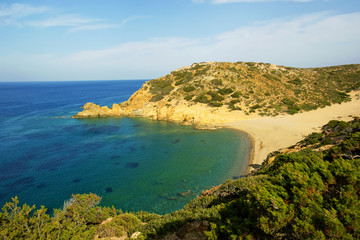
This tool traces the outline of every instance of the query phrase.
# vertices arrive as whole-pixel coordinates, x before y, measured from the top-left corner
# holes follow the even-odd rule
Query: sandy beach
[[[223,126],[246,132],[252,137],[254,146],[251,162],[254,164],[261,164],[266,158],[269,153],[295,144],[305,136],[313,132],[319,131],[321,127],[331,120],[341,120],[348,121],[352,119],[352,116],[360,116],[360,91],[355,91],[351,93],[352,101],[334,105],[308,112],[301,113],[293,115],[285,115],[273,117],[262,117],[251,119],[247,119],[235,121],[223,124]]]

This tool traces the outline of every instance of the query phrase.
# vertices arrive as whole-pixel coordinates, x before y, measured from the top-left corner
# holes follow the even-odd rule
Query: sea
[[[50,210],[62,208],[65,201],[69,200],[73,194],[94,193],[102,197],[101,206],[113,206],[124,211],[145,211],[161,214],[165,214],[180,209],[204,191],[229,179],[235,179],[245,175],[252,146],[247,134],[229,129],[211,130],[197,130],[192,127],[161,121],[155,121],[145,118],[123,118],[76,119],[72,118],[87,101],[111,107],[113,103],[119,103],[125,101],[142,86],[145,80],[121,80],[123,81],[0,82],[0,207],[17,195],[21,204],[35,205],[39,208],[42,204]]]

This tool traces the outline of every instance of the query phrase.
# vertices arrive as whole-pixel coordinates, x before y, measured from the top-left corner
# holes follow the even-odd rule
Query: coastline
[[[110,108],[89,102],[83,106],[83,111],[77,114],[72,118],[87,118],[118,117],[122,116],[129,117],[144,117],[159,121],[165,121],[177,123],[184,125],[191,125],[198,129],[207,129],[228,128],[244,132],[249,135],[253,146],[249,161],[248,173],[253,170],[252,164],[256,167],[262,164],[267,157],[269,153],[283,149],[295,144],[313,132],[320,131],[322,126],[332,120],[342,120],[347,121],[351,120],[353,116],[360,116],[360,90],[349,92],[351,101],[338,104],[333,104],[327,107],[305,112],[297,113],[293,115],[285,114],[270,117],[266,117],[255,114],[248,115],[243,111],[230,111],[225,106],[217,108],[207,106],[206,104],[197,104],[189,105],[183,101],[177,105],[170,107],[160,103],[150,101],[151,94],[142,88],[132,95],[129,100],[120,104],[115,104]]]
[[[251,138],[253,146],[251,155],[249,161],[248,173],[255,169],[250,165],[255,164],[261,165],[269,153],[286,148],[297,143],[307,135],[313,132],[320,131],[322,126],[331,120],[338,120],[349,121],[355,116],[360,116],[360,97],[356,96],[360,93],[360,91],[355,91],[351,93],[351,101],[339,104],[334,104],[330,106],[312,111],[300,113],[293,115],[282,115],[274,117],[258,117],[251,119],[239,119],[239,120],[221,124],[222,127],[229,128],[247,133]]]

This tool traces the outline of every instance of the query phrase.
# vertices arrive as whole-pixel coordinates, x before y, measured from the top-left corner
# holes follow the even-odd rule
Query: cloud
[[[149,16],[136,15],[123,19],[120,23],[116,24],[107,22],[105,19],[97,18],[93,18],[85,17],[74,14],[59,15],[51,17],[46,17],[51,14],[51,8],[44,6],[37,7],[27,4],[13,4],[9,6],[0,5],[0,25],[14,25],[19,27],[23,27],[28,26],[41,28],[60,27],[67,27],[70,33],[87,30],[94,30],[105,29],[118,28],[132,21],[139,19],[149,18]],[[28,20],[30,16],[33,20]]]
[[[131,16],[126,18],[122,20],[121,24],[124,25],[128,23],[129,22],[140,19],[146,19],[151,18],[151,16],[143,15],[133,15],[135,16]]]
[[[95,30],[104,29],[117,28],[121,26],[122,25],[116,24],[110,24],[106,23],[106,21],[102,19],[92,18],[86,18],[75,15],[63,15],[52,18],[44,19],[45,20],[31,21],[24,23],[29,26],[36,27],[46,28],[51,27],[69,27],[69,32],[76,32],[86,30]]]
[[[0,6],[0,17],[20,18],[25,17],[30,15],[42,13],[47,11],[50,9],[47,7],[42,6],[40,7],[36,7],[26,4],[12,4],[10,7]]]
[[[314,67],[353,63],[360,63],[360,28],[360,12],[350,14],[332,15],[323,12],[291,19],[279,19],[266,22],[259,22],[250,26],[243,27],[204,38],[155,38],[143,41],[130,42],[104,49],[83,51],[60,57],[50,55],[34,56],[0,56],[0,74],[11,69],[15,72],[20,72],[27,76],[36,76],[36,79],[68,80],[115,79],[153,78],[162,76],[177,68],[197,62],[208,61],[247,61],[266,62],[295,67]]]
[[[0,24],[6,24],[4,25],[15,24],[19,24],[18,20],[33,15],[40,14],[46,12],[50,10],[51,9],[45,6],[41,6],[37,7],[26,4],[17,4],[17,3],[11,5],[7,7],[5,5],[1,5],[0,8]]]
[[[100,19],[96,19],[84,18],[74,15],[62,15],[53,18],[49,18],[44,20],[35,21],[27,22],[27,26],[28,25],[36,27],[50,27],[65,26],[74,27],[83,25],[91,23],[99,22],[101,21]]]
[[[266,2],[274,2],[278,1],[295,2],[304,2],[302,3],[308,2],[312,2],[316,0],[193,0],[193,2],[198,4],[201,3],[209,2],[213,4],[219,4],[236,3],[249,3]]]

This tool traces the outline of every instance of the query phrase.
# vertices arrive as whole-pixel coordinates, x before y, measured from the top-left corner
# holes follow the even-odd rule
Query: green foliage
[[[174,71],[170,73],[175,77],[175,84],[176,86],[184,84],[192,80],[193,78],[192,72],[188,71]]]
[[[135,232],[135,230],[139,228],[141,225],[141,221],[133,214],[126,213],[124,214],[118,215],[113,218],[108,222],[99,226],[96,233],[100,238],[115,237],[121,237],[125,235],[130,235]]]
[[[282,101],[282,103],[286,105],[287,108],[287,112],[290,114],[294,114],[301,110],[301,108],[300,107],[296,105],[294,101],[288,98],[283,98]]]
[[[223,104],[220,102],[210,102],[208,105],[212,107],[221,107]]]
[[[300,86],[302,85],[302,82],[298,77],[293,80],[290,80],[287,82],[295,85]]]
[[[152,94],[156,94],[151,98],[150,102],[156,102],[164,98],[164,96],[169,94],[174,88],[172,85],[172,81],[170,80],[154,79],[156,80],[151,80],[149,83],[151,84],[150,91]]]
[[[222,86],[223,84],[222,80],[220,79],[215,79],[211,80],[211,83],[218,86]]]
[[[300,106],[301,109],[305,111],[307,111],[316,110],[317,108],[317,106],[312,104],[304,104]]]
[[[204,66],[201,70],[200,64],[199,67],[196,69],[199,69],[195,72],[195,76],[198,76],[206,74],[207,72],[210,68],[210,67],[208,64],[205,68]]]
[[[218,92],[222,95],[227,95],[232,93],[235,91],[231,88],[221,88],[223,89],[219,89]]]
[[[224,100],[225,98],[217,93],[212,91],[208,91],[206,94],[211,96],[211,101],[218,101],[220,102]]]
[[[235,92],[230,96],[233,98],[239,98],[241,94],[238,90],[237,92]]]
[[[313,133],[309,135],[302,141],[300,142],[304,143],[309,144],[314,144],[318,143],[322,140],[323,136],[323,134],[314,132],[315,133]]]
[[[197,96],[194,100],[194,102],[203,103],[209,103],[209,101],[208,97],[204,94]]]
[[[183,87],[183,91],[187,92],[191,92],[195,90],[196,88],[192,85],[188,85]]]
[[[280,81],[282,80],[278,77],[272,74],[269,74],[267,73],[262,76],[269,80],[274,81]]]
[[[150,102],[156,102],[161,100],[165,97],[163,95],[159,94],[155,95],[150,99]]]
[[[0,230],[0,239],[90,239],[94,237],[95,231],[95,226],[107,218],[115,215],[119,213],[119,211],[113,208],[101,208],[96,206],[99,202],[101,198],[94,194],[82,194],[84,195],[75,194],[64,206],[63,211],[55,209],[53,217],[51,217],[46,213],[47,209],[43,206],[39,209],[35,210],[35,206],[30,207],[25,204],[21,207],[19,205],[19,201],[17,197],[13,198],[12,201],[5,204],[0,213],[0,221],[1,225]]]
[[[193,100],[191,99],[195,96],[193,95],[188,95],[183,98],[188,101]]]
[[[349,101],[351,96],[346,93],[341,91],[334,90],[331,94],[332,94],[332,103],[341,103],[345,101]]]

